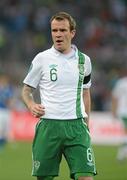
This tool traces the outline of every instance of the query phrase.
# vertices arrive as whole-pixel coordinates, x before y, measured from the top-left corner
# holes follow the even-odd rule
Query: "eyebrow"
[[[50,30],[55,31],[67,31],[67,29],[65,28],[53,28]]]

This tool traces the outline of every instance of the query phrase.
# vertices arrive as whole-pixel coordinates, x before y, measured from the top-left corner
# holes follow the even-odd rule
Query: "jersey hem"
[[[84,118],[85,118],[87,117],[82,117],[71,119],[59,119],[61,118],[57,119],[45,118],[42,117],[39,119],[44,120],[51,120],[58,121],[56,120],[61,121],[69,121],[67,120],[71,121],[80,120]]]

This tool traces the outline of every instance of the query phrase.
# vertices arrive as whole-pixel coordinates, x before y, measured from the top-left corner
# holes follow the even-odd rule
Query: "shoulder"
[[[83,55],[85,59],[84,65],[85,71],[85,76],[87,76],[91,74],[92,69],[91,60],[89,56],[84,53],[81,52]]]
[[[91,61],[90,57],[86,54],[80,51],[79,51],[84,57],[84,64],[86,65],[90,65],[91,67]]]
[[[51,56],[49,55],[52,54],[52,50],[50,49],[45,50],[43,51],[38,53],[35,57],[38,58],[42,58],[47,56]]]
[[[87,63],[91,63],[91,60],[89,56],[84,53],[81,53],[84,55],[85,59],[85,60]]]
[[[92,65],[91,64],[91,60],[89,56],[84,53],[82,53],[85,59],[85,60],[84,64],[86,69],[90,69],[88,70],[91,71]]]
[[[41,52],[40,52],[34,57],[33,62],[33,63],[37,63],[42,62],[42,60],[46,59],[51,56],[52,52],[51,49],[46,49],[48,50],[45,50]]]

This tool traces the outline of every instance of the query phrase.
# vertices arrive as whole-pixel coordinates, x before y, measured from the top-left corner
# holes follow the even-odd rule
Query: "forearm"
[[[27,85],[24,85],[22,92],[22,98],[24,102],[33,116],[37,118],[39,118],[45,114],[45,107],[40,104],[37,104],[34,100],[32,93],[33,92],[33,88]]]
[[[89,120],[91,109],[91,101],[90,90],[88,89],[84,89],[83,92],[83,97],[85,109],[85,111],[88,116],[86,120],[86,122],[88,125],[89,127]]]
[[[25,84],[22,90],[22,97],[23,101],[29,110],[30,110],[31,103],[32,105],[34,102],[33,96],[32,93],[33,91],[31,87],[26,85]]]

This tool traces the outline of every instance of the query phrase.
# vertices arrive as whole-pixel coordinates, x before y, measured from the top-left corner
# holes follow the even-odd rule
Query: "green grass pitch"
[[[31,143],[25,142],[14,142],[8,144],[3,151],[0,151],[0,180],[33,180],[37,178],[31,176]],[[96,159],[96,163],[98,174],[94,179],[97,180],[127,180],[127,161],[121,163],[116,160],[117,146],[100,146],[94,145],[94,150]],[[63,159],[61,164],[60,173],[59,177],[54,179],[57,180],[70,180],[69,175],[69,171],[66,163],[64,159]]]

